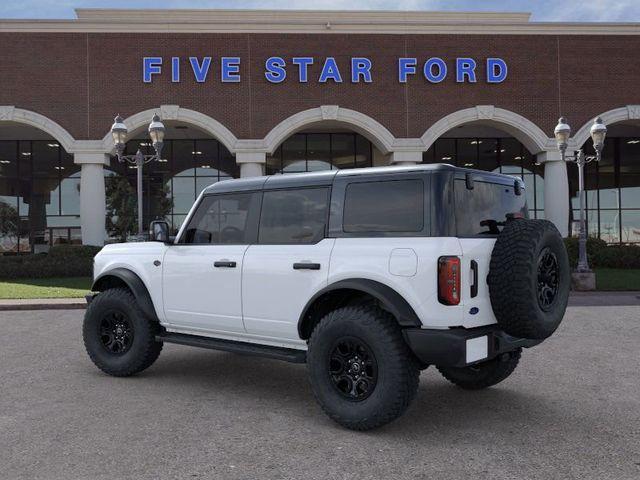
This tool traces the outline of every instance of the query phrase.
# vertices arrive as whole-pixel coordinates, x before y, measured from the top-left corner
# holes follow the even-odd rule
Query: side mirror
[[[163,220],[153,220],[150,225],[150,241],[155,241],[167,243],[169,242],[169,227],[167,222]]]

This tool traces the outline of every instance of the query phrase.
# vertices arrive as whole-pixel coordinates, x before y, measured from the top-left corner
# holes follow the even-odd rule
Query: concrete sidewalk
[[[568,306],[640,306],[640,291],[618,292],[571,292]],[[0,299],[0,311],[39,310],[83,309],[87,307],[85,298],[65,298],[63,299]]]
[[[85,298],[54,298],[52,299],[0,299],[0,311],[38,310],[57,310],[82,309],[86,308],[86,302]]]
[[[569,306],[640,306],[640,291],[609,292],[605,291],[596,291],[592,292],[571,292],[569,300]]]

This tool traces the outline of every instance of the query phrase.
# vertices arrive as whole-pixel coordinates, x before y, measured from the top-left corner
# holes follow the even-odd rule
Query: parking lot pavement
[[[565,479],[640,479],[640,306],[620,307],[571,307],[557,334],[539,347],[525,352],[517,372],[499,386],[480,392],[466,392],[446,383],[432,367],[423,373],[416,401],[401,419],[379,430],[363,433],[344,430],[325,417],[313,400],[304,366],[166,344],[157,363],[138,377],[114,379],[99,372],[86,357],[81,340],[82,311],[0,312],[0,479],[124,479],[215,478],[226,479],[432,479],[488,478]]]

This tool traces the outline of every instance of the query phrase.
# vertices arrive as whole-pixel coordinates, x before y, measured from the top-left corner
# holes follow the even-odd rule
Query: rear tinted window
[[[348,233],[371,232],[419,232],[423,230],[424,224],[424,186],[422,180],[406,180],[367,182],[349,184],[346,189],[343,222],[343,230]]]
[[[259,243],[268,244],[309,244],[318,242],[324,237],[327,219],[329,198],[329,190],[325,188],[307,188],[305,189],[293,189],[274,191],[268,191],[264,193],[259,230]]]
[[[465,180],[456,179],[455,184],[456,220],[457,233],[461,236],[490,235],[498,234],[502,229],[509,214],[513,214],[528,217],[526,206],[526,197],[523,191],[521,195],[516,195],[513,186],[475,181],[471,190],[466,188]]]

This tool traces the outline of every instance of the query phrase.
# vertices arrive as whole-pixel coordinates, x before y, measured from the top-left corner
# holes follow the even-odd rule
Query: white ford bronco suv
[[[442,165],[418,165],[319,172],[222,181],[203,190],[174,240],[169,238],[166,222],[152,222],[149,242],[106,245],[95,258],[94,282],[83,326],[84,343],[91,359],[102,371],[115,376],[134,375],[155,363],[165,342],[227,351],[307,364],[311,386],[318,403],[332,419],[349,429],[364,430],[378,427],[402,415],[417,392],[420,370],[432,364],[450,381],[466,390],[489,387],[506,379],[516,368],[523,348],[533,347],[556,331],[566,309],[570,280],[568,257],[561,237],[552,222],[528,219],[524,183],[515,177]]]

